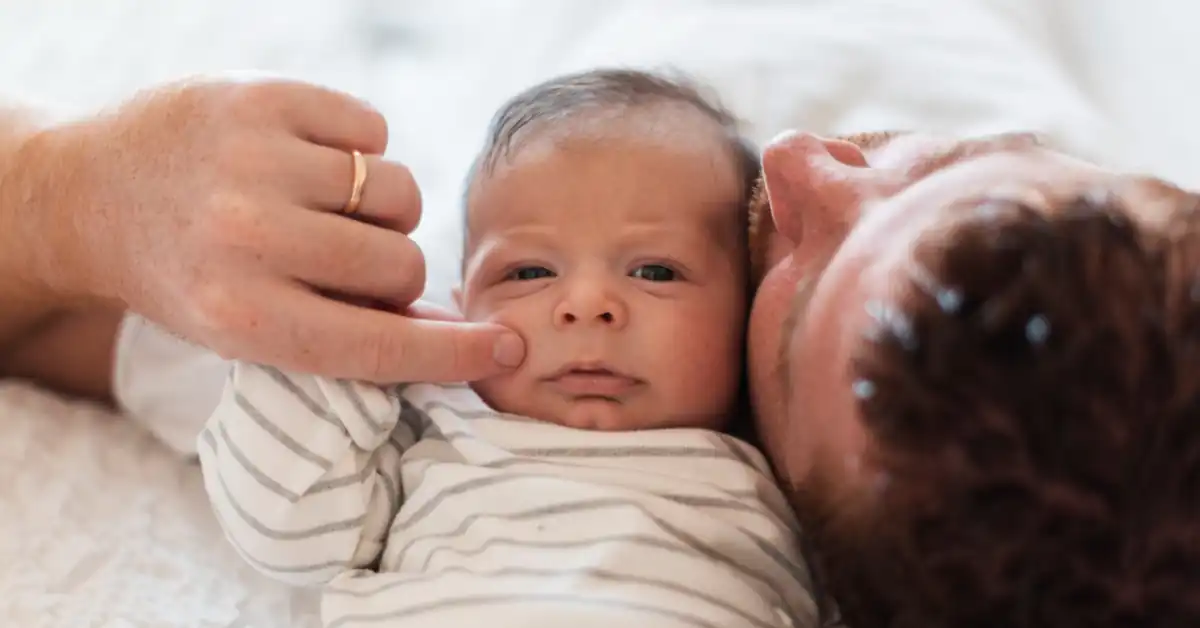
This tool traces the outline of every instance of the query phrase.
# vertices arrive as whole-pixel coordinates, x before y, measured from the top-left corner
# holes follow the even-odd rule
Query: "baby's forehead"
[[[622,116],[615,113],[574,123],[568,120],[531,131],[509,146],[502,155],[476,168],[468,185],[468,201],[485,198],[497,190],[496,182],[518,180],[535,189],[563,182],[616,177],[636,178],[645,171],[661,174],[692,174],[697,186],[712,180],[738,180],[745,165],[739,138],[733,137],[712,120],[705,118],[681,119],[669,116],[654,118],[648,114]]]
[[[710,116],[690,105],[669,102],[635,107],[604,107],[588,112],[540,120],[517,136],[497,158],[476,169],[465,199],[468,240],[475,240],[486,231],[546,221],[547,206],[554,208],[558,218],[570,218],[578,212],[584,218],[597,212],[605,214],[606,223],[696,225],[716,240],[739,239],[749,187],[744,170],[757,171],[755,156],[742,148],[739,137]]]
[[[592,146],[614,143],[673,148],[681,157],[686,153],[718,154],[730,150],[736,142],[735,132],[704,112],[689,104],[669,101],[632,107],[599,107],[566,113],[534,122],[510,143],[507,161],[512,161],[523,153],[560,150],[567,147]]]

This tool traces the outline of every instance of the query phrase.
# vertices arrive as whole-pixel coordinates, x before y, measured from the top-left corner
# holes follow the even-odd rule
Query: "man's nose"
[[[773,222],[780,233],[798,245],[802,240],[811,242],[843,235],[845,229],[857,219],[858,209],[866,201],[878,194],[885,173],[868,167],[863,151],[857,146],[844,140],[822,138],[811,133],[791,132],[772,139],[763,151],[762,166]]]
[[[600,279],[581,277],[570,282],[556,307],[553,314],[556,327],[563,328],[595,325],[621,329],[626,325],[628,318],[628,311],[624,302],[606,282]]]

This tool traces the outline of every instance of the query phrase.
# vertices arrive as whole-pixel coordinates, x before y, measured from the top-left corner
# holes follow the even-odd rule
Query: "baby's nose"
[[[562,324],[572,324],[577,322],[580,318],[570,309],[565,309],[560,314]],[[593,317],[599,322],[609,324],[614,323],[614,317],[612,313],[607,311],[605,311],[598,314]],[[582,318],[588,318],[586,315]]]
[[[554,322],[559,328],[583,325],[597,325],[622,329],[627,321],[627,308],[619,299],[603,286],[590,282],[578,282],[559,302],[554,313]]]

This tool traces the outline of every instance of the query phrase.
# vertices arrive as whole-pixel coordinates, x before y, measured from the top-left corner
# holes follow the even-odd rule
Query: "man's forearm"
[[[55,308],[54,300],[47,290],[41,289],[29,269],[29,246],[37,244],[25,241],[22,223],[28,214],[27,202],[28,184],[23,177],[29,169],[23,162],[23,147],[28,139],[41,128],[40,114],[34,110],[0,101],[0,356],[4,356],[11,345],[41,323]]]
[[[33,182],[28,179],[41,166],[27,161],[32,158],[24,149],[28,140],[50,120],[39,110],[0,100],[0,377],[26,377],[63,392],[107,399],[111,396],[111,354],[121,310],[116,304],[73,303],[50,290],[35,274],[32,262],[38,246],[49,246],[47,241],[29,232],[31,213],[39,210],[28,203]]]

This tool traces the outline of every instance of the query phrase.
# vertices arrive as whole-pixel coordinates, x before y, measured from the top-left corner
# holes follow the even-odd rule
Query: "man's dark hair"
[[[817,478],[794,496],[813,538],[818,570],[851,628],[1104,628],[1200,626],[1200,198],[1158,182],[1129,180],[1124,189],[1145,185],[1162,193],[1157,205],[1132,201],[1114,188],[1061,197],[1042,209],[999,199],[964,205],[956,225],[917,244],[913,278],[861,344],[853,368],[861,383],[860,414],[870,442],[862,468],[880,471],[876,493],[853,503],[831,499],[828,478]]]

